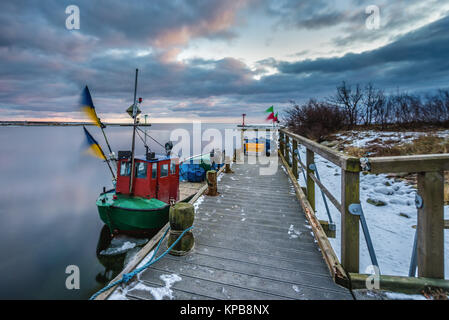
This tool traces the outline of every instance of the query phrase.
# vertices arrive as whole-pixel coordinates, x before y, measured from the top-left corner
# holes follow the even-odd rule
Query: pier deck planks
[[[166,286],[160,277],[165,274],[177,273],[183,280],[171,284],[173,299],[248,299],[261,300],[284,299],[352,299],[350,292],[334,283],[324,261],[287,175],[279,163],[276,174],[265,176],[259,175],[259,165],[251,164],[238,164],[233,166],[234,174],[223,174],[218,184],[219,197],[204,196],[196,211],[194,227],[195,247],[191,253],[182,257],[168,255],[140,274],[139,279],[146,286],[155,288]],[[131,299],[154,299],[149,290],[128,289],[127,297]],[[167,247],[164,242],[161,247],[161,251]],[[295,232],[288,232],[292,225]]]

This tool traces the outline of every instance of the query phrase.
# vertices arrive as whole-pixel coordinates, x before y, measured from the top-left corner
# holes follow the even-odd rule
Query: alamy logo
[[[80,28],[80,11],[78,6],[74,5],[70,5],[66,7],[65,13],[69,15],[66,19],[65,23],[68,30],[79,30]]]
[[[66,267],[65,273],[70,275],[66,278],[65,285],[68,290],[80,289],[80,271],[78,266],[74,265],[70,265]]]
[[[367,29],[370,30],[376,30],[380,28],[380,8],[375,5],[371,5],[366,7],[365,12],[368,16],[365,24]]]

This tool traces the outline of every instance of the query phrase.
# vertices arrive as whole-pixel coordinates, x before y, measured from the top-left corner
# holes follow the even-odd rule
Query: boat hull
[[[159,229],[165,225],[169,220],[169,205],[156,199],[133,198],[127,197],[126,198],[114,199],[115,191],[109,193],[101,194],[97,201],[97,205],[100,218],[109,228],[112,233],[122,232],[127,233],[143,232],[155,229]]]

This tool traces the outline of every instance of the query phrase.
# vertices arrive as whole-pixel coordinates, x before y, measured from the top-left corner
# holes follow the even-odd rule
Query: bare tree
[[[347,85],[345,81],[343,81],[341,86],[338,86],[336,95],[330,98],[329,101],[330,103],[343,108],[347,116],[349,124],[351,127],[355,126],[358,122],[359,109],[363,98],[363,93],[361,89],[359,84],[356,84],[354,91],[351,86]]]
[[[363,105],[361,115],[361,119],[364,125],[368,125],[372,124],[374,116],[374,112],[377,101],[379,98],[379,90],[376,90],[372,84],[373,83],[369,83],[365,88],[364,90],[365,90],[363,97]]]

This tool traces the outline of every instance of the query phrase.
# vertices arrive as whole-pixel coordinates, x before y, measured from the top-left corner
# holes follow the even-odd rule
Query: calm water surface
[[[101,288],[119,272],[130,257],[130,253],[112,256],[103,256],[98,253],[109,246],[110,240],[107,230],[99,218],[95,202],[103,187],[111,187],[111,178],[109,170],[101,160],[83,155],[84,134],[81,127],[0,127],[0,275],[0,299],[85,299]],[[113,151],[130,150],[132,127],[108,127],[106,131],[110,140]],[[167,142],[173,129],[182,128],[191,132],[192,124],[156,124],[149,129],[152,136],[162,143]],[[64,284],[68,275],[65,271],[68,265],[77,265],[80,270],[80,290],[67,290]],[[216,128],[222,131],[226,128],[235,128],[235,125],[211,124],[203,124],[201,129]],[[106,148],[99,128],[89,127],[89,131],[95,136],[104,149]],[[153,142],[149,145],[158,153],[163,150]],[[143,145],[137,138],[138,152],[144,153]],[[202,141],[203,147],[210,142]]]

